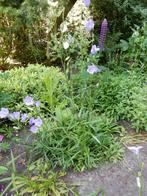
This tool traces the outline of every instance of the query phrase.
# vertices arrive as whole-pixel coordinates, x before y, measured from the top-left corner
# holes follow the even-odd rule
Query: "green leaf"
[[[7,173],[8,169],[7,167],[1,166],[0,167],[0,175],[2,175],[6,173]]]
[[[124,40],[120,40],[121,44],[120,42],[120,46],[122,50],[123,51],[124,51],[128,50],[129,46],[128,42]]]

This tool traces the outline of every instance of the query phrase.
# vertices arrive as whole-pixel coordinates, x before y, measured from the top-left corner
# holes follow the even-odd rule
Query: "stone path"
[[[139,162],[138,161],[135,155],[127,149],[125,149],[125,151],[124,160],[117,164],[107,164],[97,169],[93,169],[93,170],[80,173],[69,172],[65,180],[70,183],[76,185],[77,185],[79,194],[81,196],[104,196],[137,196],[139,195],[137,183],[135,174],[136,175],[138,173],[139,169],[139,163],[144,163],[144,170],[143,174],[144,178],[144,191],[142,196],[147,196],[147,143],[143,143],[145,144],[140,144],[143,146],[143,150],[142,148],[140,154]],[[99,190],[103,190],[104,194],[103,195],[101,191]]]

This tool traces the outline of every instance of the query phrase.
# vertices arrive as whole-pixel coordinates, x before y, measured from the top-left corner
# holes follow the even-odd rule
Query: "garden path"
[[[139,196],[137,183],[136,179],[136,175],[139,170],[139,165],[138,161],[133,153],[126,148],[125,147],[125,152],[124,159],[119,163],[115,164],[109,163],[102,166],[96,169],[94,169],[90,171],[86,171],[81,173],[71,172],[68,173],[65,180],[70,183],[73,184],[77,185],[79,194],[81,196],[135,196]],[[144,163],[144,170],[143,174],[144,180],[144,192],[141,196],[147,196],[147,143],[138,144],[144,147],[141,149],[139,161],[140,163]]]

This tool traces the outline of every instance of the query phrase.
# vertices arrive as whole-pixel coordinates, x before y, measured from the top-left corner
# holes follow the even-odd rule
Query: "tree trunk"
[[[63,13],[57,18],[56,22],[55,26],[56,24],[57,31],[63,21],[65,20],[68,14],[76,2],[78,0],[69,0],[68,3],[65,4],[65,8],[64,13]]]
[[[65,2],[65,6],[64,4],[65,8],[64,13],[60,13],[62,14],[58,17],[57,18],[56,22],[53,26],[51,30],[48,35],[47,52],[46,54],[47,56],[47,58],[49,58],[48,49],[49,43],[51,38],[51,34],[52,32],[56,33],[62,23],[66,18],[68,14],[73,7],[77,0],[69,0],[66,4]]]
[[[68,14],[76,2],[78,0],[69,0],[64,6],[65,8],[64,13],[60,13],[62,14],[58,17],[57,16],[56,22],[53,26],[48,35],[48,41],[50,41],[51,35],[52,32],[56,33],[62,23],[66,18]]]

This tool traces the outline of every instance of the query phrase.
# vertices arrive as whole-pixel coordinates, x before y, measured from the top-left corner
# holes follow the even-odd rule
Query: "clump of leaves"
[[[132,100],[133,110],[130,110],[130,114],[129,118],[132,123],[132,124],[137,131],[143,130],[141,131],[147,131],[147,114],[146,116],[147,110],[147,86],[145,82],[143,86],[143,87],[139,89],[135,90],[137,91],[132,94]]]
[[[100,162],[108,160],[118,160],[121,156],[121,152],[119,144],[115,140],[112,134],[119,131],[119,129],[116,125],[112,123],[112,121],[104,116],[98,116],[82,110],[78,113],[74,113],[68,109],[63,110],[57,109],[54,116],[51,118],[46,120],[42,129],[37,135],[36,141],[34,142],[33,151],[33,155],[35,154],[41,157],[48,157],[52,167],[60,166],[64,169],[73,168],[77,170],[83,170],[87,168],[96,167]]]
[[[70,191],[76,195],[76,193],[73,188],[67,188],[66,184],[64,182],[61,178],[66,174],[62,172],[54,172],[50,170],[50,166],[42,159],[40,159],[34,162],[28,166],[27,171],[25,171],[25,175],[23,174],[17,173],[17,170],[15,166],[15,160],[19,157],[14,158],[13,154],[11,151],[11,156],[12,160],[7,164],[9,165],[13,164],[12,165],[11,177],[3,178],[0,182],[4,183],[5,182],[9,182],[8,186],[5,189],[2,194],[3,195],[6,193],[12,193],[16,195],[23,195],[27,194],[29,196],[33,195],[35,196],[39,196],[58,195],[58,196],[63,195],[68,196]],[[0,166],[0,170],[4,173],[8,172],[8,169]]]
[[[127,71],[117,74],[113,72],[107,71],[100,74],[89,76],[84,72],[83,75],[79,75],[73,78],[73,85],[75,92],[74,97],[74,101],[77,107],[86,108],[90,111],[96,110],[95,111],[100,114],[104,114],[109,117],[114,119],[116,121],[122,119],[131,121],[135,126],[137,130],[141,129],[144,130],[147,124],[145,111],[146,109],[146,96],[145,73],[144,75],[139,71],[133,71]]]
[[[1,143],[0,144],[0,152],[7,152],[9,150],[10,146],[7,142],[3,142]]]
[[[0,108],[4,107],[8,107],[6,106],[10,105],[11,102],[12,104],[15,99],[14,98],[14,96],[13,96],[8,92],[0,92]]]

